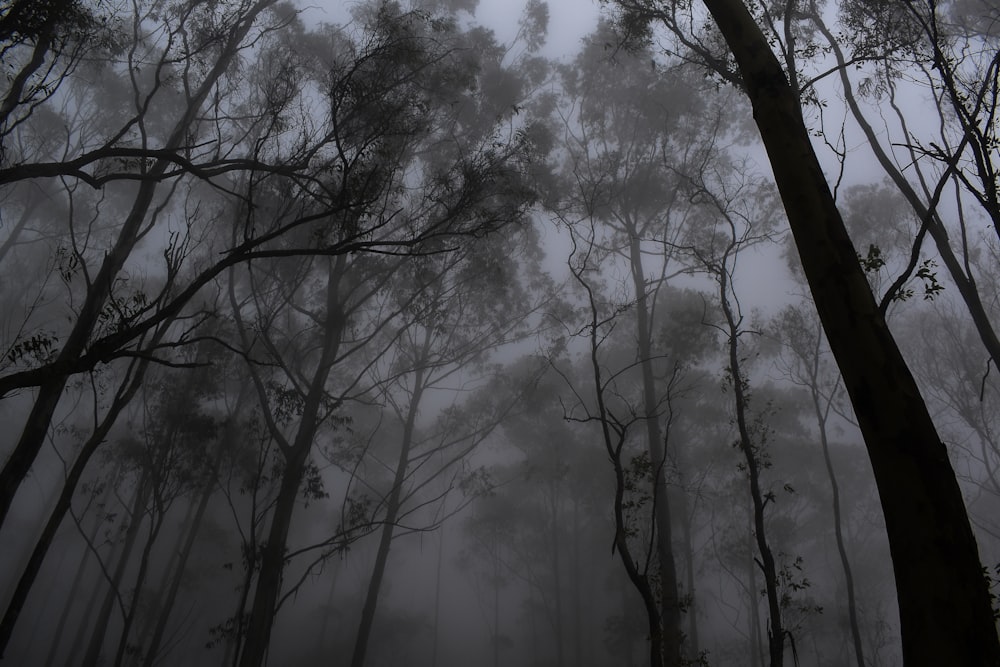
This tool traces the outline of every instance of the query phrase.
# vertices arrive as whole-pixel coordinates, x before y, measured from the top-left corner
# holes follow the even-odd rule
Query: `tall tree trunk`
[[[438,528],[439,542],[437,552],[435,579],[435,590],[433,610],[433,629],[430,667],[437,667],[439,644],[441,596],[441,580],[442,568],[444,560],[444,539],[445,535],[443,525]]]
[[[562,567],[560,555],[560,548],[558,506],[558,479],[550,485],[550,524],[549,529],[550,547],[552,554],[554,602],[554,639],[556,646],[556,667],[563,667],[564,663],[562,577]]]
[[[760,482],[760,463],[757,447],[753,441],[747,414],[749,397],[747,382],[741,368],[739,352],[739,324],[729,300],[728,266],[723,263],[717,275],[720,291],[720,299],[728,330],[728,357],[739,442],[745,461],[753,512],[753,533],[759,560],[754,559],[763,573],[769,614],[767,628],[769,663],[770,667],[782,667],[785,635],[782,619],[775,560],[767,539],[764,513],[766,502]],[[756,601],[752,599],[751,604],[756,606]]]
[[[261,667],[264,663],[275,615],[285,561],[285,552],[292,518],[316,433],[319,426],[319,413],[326,394],[326,384],[335,363],[346,324],[346,318],[341,301],[340,286],[346,268],[346,257],[341,255],[328,260],[327,285],[324,331],[320,356],[304,397],[298,428],[293,443],[288,443],[277,433],[285,463],[268,537],[261,554],[261,565],[239,663],[240,667]],[[261,385],[257,388],[262,401],[266,400],[267,390]],[[235,303],[235,297],[230,289],[230,297]],[[255,384],[261,381],[255,375]]]
[[[857,612],[856,595],[853,574],[845,544],[843,532],[843,523],[839,487],[830,454],[827,430],[827,416],[821,408],[820,399],[814,383],[811,388],[812,400],[817,420],[825,465],[830,483],[832,495],[832,506],[834,517],[834,530],[837,547],[845,578],[849,623],[857,667],[866,667]]]
[[[572,579],[573,631],[574,663],[577,667],[581,667],[584,663],[583,659],[582,588],[584,584],[580,556],[581,549],[580,542],[581,527],[578,497],[574,492],[572,517],[573,525],[572,564]]]
[[[754,19],[740,0],[704,0],[739,66],[819,315],[848,390],[870,457],[883,508],[894,569],[899,606],[904,663],[909,667],[921,665],[1000,665],[1000,649],[987,586],[963,499],[949,458],[915,382],[873,298],[865,276],[810,141],[797,96]]]
[[[143,588],[149,568],[150,556],[162,526],[164,516],[159,510],[154,510],[155,514],[150,516],[150,522],[149,531],[140,556],[139,566],[135,576],[131,597],[123,621],[123,626],[120,634],[114,662],[115,667],[121,667],[128,645],[128,639],[138,610]]]
[[[239,663],[240,667],[260,667],[264,664],[274,620],[276,604],[280,590],[285,560],[285,552],[293,514],[297,504],[299,491],[304,475],[311,446],[311,438],[308,447],[298,447],[293,455],[286,459],[285,466],[267,540],[262,550],[261,565]]]
[[[84,545],[83,551],[73,577],[73,582],[66,594],[66,602],[52,633],[54,639],[51,643],[44,663],[46,667],[52,667],[55,662],[59,649],[65,646],[63,639],[66,634],[67,623],[78,599],[84,580],[84,576],[93,553],[88,546]],[[95,515],[92,529],[85,539],[88,544],[93,544],[97,537],[100,529],[104,524],[103,517]],[[112,493],[112,489],[109,485],[100,504],[106,504]],[[81,605],[83,609],[88,609],[86,605]]]
[[[685,569],[687,594],[685,614],[688,622],[688,634],[686,639],[688,662],[696,663],[700,658],[700,646],[697,616],[697,600],[695,592],[695,562],[692,529],[693,517],[688,505],[686,494],[682,483],[677,495],[677,513],[681,518],[681,535],[686,563]]]
[[[424,380],[426,369],[422,366],[426,361],[431,339],[431,332],[428,328],[423,344],[423,349],[418,355],[418,365],[415,371],[413,390],[407,412],[393,483],[386,506],[386,511],[376,558],[366,594],[351,661],[351,667],[360,667],[364,665],[368,643],[376,612],[379,593],[384,576],[392,539],[401,504],[402,490],[408,467],[410,451],[412,446],[416,419],[424,389]]]
[[[660,620],[662,627],[663,663],[665,667],[678,667],[682,664],[681,651],[682,638],[680,609],[676,568],[673,552],[671,517],[666,479],[664,441],[661,427],[652,361],[651,324],[649,320],[649,307],[639,237],[633,225],[628,228],[630,247],[629,257],[636,301],[638,352],[643,384],[644,419],[646,427],[647,447],[652,468],[656,548],[660,575]]]

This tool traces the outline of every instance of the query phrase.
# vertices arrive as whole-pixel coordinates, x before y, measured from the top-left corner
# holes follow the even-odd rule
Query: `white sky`
[[[549,38],[543,53],[547,57],[558,58],[571,55],[577,50],[579,40],[596,26],[599,10],[596,0],[549,0],[550,19],[549,26]],[[501,43],[509,43],[516,34],[518,20],[527,0],[480,0],[475,19],[479,24],[493,29]],[[348,19],[350,7],[359,4],[359,0],[301,0],[300,5],[306,7],[306,15],[318,22],[337,23]]]

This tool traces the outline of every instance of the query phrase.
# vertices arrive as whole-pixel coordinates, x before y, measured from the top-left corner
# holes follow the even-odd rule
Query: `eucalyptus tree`
[[[399,440],[390,487],[374,511],[380,515],[381,533],[352,656],[352,665],[363,665],[393,538],[400,523],[413,524],[412,514],[431,505],[439,507],[434,525],[460,510],[444,506],[453,487],[468,484],[457,476],[472,454],[522,402],[521,396],[532,383],[532,375],[520,379],[517,371],[490,363],[494,352],[538,333],[537,312],[550,296],[533,293],[528,284],[532,273],[547,287],[532,265],[537,258],[537,240],[528,228],[521,235],[511,229],[450,253],[412,258],[396,272],[390,291],[401,306],[400,318],[384,333],[391,349],[386,353],[379,344],[370,345],[379,353],[370,365],[369,382],[375,400],[391,409],[401,433],[383,435],[379,427],[369,438]],[[452,393],[460,397],[482,382],[491,397],[457,401],[430,424],[417,423],[421,412],[427,413],[427,403]],[[483,491],[473,484],[469,495]],[[432,485],[443,480],[443,491]]]
[[[21,435],[0,473],[0,524],[5,517],[16,492],[39,453],[70,376],[107,360],[111,355],[96,354],[95,337],[109,337],[121,333],[173,294],[173,281],[186,254],[183,244],[169,245],[164,255],[166,280],[159,294],[149,298],[141,287],[122,273],[130,257],[157,224],[179,182],[176,160],[187,161],[199,133],[207,129],[200,119],[206,101],[226,79],[231,64],[248,46],[248,35],[265,21],[271,1],[222,9],[190,4],[159,15],[153,7],[136,8],[137,13],[126,61],[118,68],[108,62],[106,74],[132,91],[131,105],[123,100],[113,114],[106,111],[99,100],[91,96],[88,107],[74,111],[76,124],[86,126],[85,112],[106,114],[99,133],[66,131],[66,145],[56,147],[59,157],[74,155],[85,157],[46,161],[57,156],[35,156],[37,160],[5,169],[7,180],[59,176],[87,181],[94,175],[83,172],[84,165],[111,170],[108,181],[119,179],[139,182],[126,216],[108,232],[98,232],[99,212],[95,212],[84,230],[75,233],[77,222],[70,218],[66,277],[77,282],[79,305],[69,313],[69,329],[54,336],[63,344],[48,343],[53,352],[38,363],[8,369],[2,380],[4,394],[20,388],[38,387]],[[215,58],[207,68],[177,67],[173,62],[194,50]],[[164,116],[154,119],[145,114],[153,106],[159,106]],[[97,164],[104,159],[120,160],[121,167]],[[28,122],[18,132],[27,138],[32,129]],[[213,25],[226,28],[194,30],[194,22],[208,28]],[[173,181],[173,187],[160,188],[163,181]],[[204,151],[209,155],[220,146],[214,145]],[[149,318],[151,326],[165,318]],[[142,332],[132,329],[132,340]],[[166,109],[176,112],[172,119]]]
[[[747,249],[770,239],[775,213],[775,195],[768,185],[750,175],[748,163],[740,163],[738,156],[720,154],[686,176],[685,194],[697,207],[698,229],[685,249],[694,257],[697,266],[715,282],[717,300],[723,323],[718,326],[725,341],[725,381],[732,393],[736,445],[742,454],[741,469],[746,472],[749,494],[752,505],[752,535],[757,555],[753,559],[763,575],[768,614],[766,628],[770,667],[780,667],[784,661],[785,646],[788,641],[778,572],[783,568],[769,540],[765,509],[776,497],[763,480],[764,470],[769,467],[766,446],[768,427],[765,410],[754,415],[751,409],[752,384],[747,367],[746,339],[754,333],[747,327],[737,283],[739,262]]]
[[[749,98],[812,295],[864,436],[883,506],[895,574],[901,622],[904,661],[909,665],[951,663],[1000,665],[1000,653],[988,591],[965,505],[947,452],[912,375],[874,299],[816,153],[803,115],[794,39],[799,26],[793,2],[772,14],[769,7],[754,14],[739,0],[704,0],[715,32],[698,33],[690,26],[701,25],[701,18],[671,24],[672,18],[699,9],[700,4],[623,1],[616,4],[625,9],[626,23],[647,35],[654,22],[666,25],[683,45],[696,47],[724,77],[740,86]]]
[[[991,313],[977,283],[975,213],[956,190],[954,207],[943,202],[948,182],[961,183],[977,192],[972,180],[979,180],[993,169],[990,156],[980,148],[989,139],[988,119],[994,112],[989,99],[989,77],[983,78],[982,88],[970,93],[975,77],[965,73],[966,100],[979,100],[966,110],[963,100],[956,101],[958,114],[947,111],[947,97],[955,98],[959,63],[953,58],[941,60],[947,86],[938,81],[931,64],[943,55],[943,48],[961,53],[962,32],[938,31],[936,24],[937,8],[929,3],[926,13],[915,3],[899,3],[896,11],[866,11],[862,5],[847,3],[841,8],[841,21],[852,28],[847,44],[841,44],[815,7],[808,14],[835,58],[844,100],[878,163],[918,218],[912,233],[910,259],[897,274],[879,302],[883,313],[906,280],[927,266],[917,262],[925,237],[929,234],[976,327],[981,342],[995,365],[1000,357],[1000,345]],[[907,117],[901,87],[916,77],[902,75],[914,68],[926,82],[939,115],[938,136],[927,137],[920,118]],[[889,104],[900,139],[885,146],[862,105],[867,101]],[[980,187],[976,199],[988,213],[991,206],[991,187]],[[857,84],[852,79],[848,60],[868,76]],[[885,42],[875,36],[886,32],[905,36]],[[972,67],[981,66],[980,58],[965,49]],[[966,151],[974,154],[972,161],[960,158]],[[968,48],[976,41],[965,34],[965,43]],[[916,179],[909,179],[904,172],[908,167]],[[957,248],[948,227],[957,233]],[[866,60],[872,66],[861,69]]]
[[[229,300],[264,422],[280,453],[280,483],[258,564],[252,554],[248,568],[257,569],[249,615],[237,661],[241,666],[260,665],[266,653],[272,624],[280,602],[290,529],[317,437],[350,424],[352,407],[378,400],[380,389],[369,370],[387,363],[387,355],[408,337],[426,346],[395,357],[406,364],[394,374],[435,372],[426,342],[438,339],[433,317],[448,317],[446,301],[435,300],[435,290],[449,288],[441,279],[450,257],[468,247],[473,258],[480,237],[503,234],[510,224],[522,221],[533,196],[527,177],[534,144],[516,117],[517,86],[500,92],[503,103],[481,116],[475,93],[481,84],[479,54],[497,46],[481,42],[481,33],[463,33],[450,16],[383,5],[359,10],[357,19],[364,29],[357,41],[340,42],[327,67],[334,73],[329,120],[344,167],[331,186],[344,189],[342,196],[365,202],[331,217],[328,208],[305,201],[291,205],[327,222],[321,233],[301,229],[288,242],[317,248],[314,258],[304,261],[293,252],[248,264],[245,270],[231,272]],[[281,190],[257,190],[258,206],[249,216],[281,215],[291,206]],[[356,238],[384,253],[323,252],[327,247],[345,248]],[[488,317],[497,317],[499,302],[477,304]],[[403,276],[411,277],[406,290],[401,289]],[[437,267],[430,257],[443,258]]]
[[[831,416],[840,382],[839,374],[831,373],[819,322],[798,307],[789,306],[780,313],[773,329],[775,335],[788,353],[788,360],[784,361],[785,371],[792,382],[804,388],[809,394],[830,487],[834,532],[837,550],[843,572],[847,601],[848,622],[855,661],[859,667],[865,667],[865,653],[858,613],[857,590],[854,574],[845,539],[845,521],[840,486],[831,453],[830,432]]]
[[[648,458],[652,470],[654,538],[657,553],[660,609],[665,665],[681,665],[683,637],[676,560],[672,543],[671,494],[666,483],[666,388],[657,384],[656,375],[663,372],[662,352],[654,346],[654,332],[669,313],[662,312],[663,301],[657,298],[672,277],[687,269],[675,259],[675,250],[689,234],[689,204],[680,192],[684,171],[710,158],[725,120],[720,99],[701,86],[693,69],[657,63],[652,50],[615,51],[607,47],[615,40],[610,23],[603,22],[587,40],[576,60],[562,69],[564,136],[566,159],[563,167],[566,193],[555,206],[556,216],[580,242],[596,244],[589,269],[600,267],[609,274],[620,269],[627,275],[627,308],[635,312],[634,364],[638,372]]]

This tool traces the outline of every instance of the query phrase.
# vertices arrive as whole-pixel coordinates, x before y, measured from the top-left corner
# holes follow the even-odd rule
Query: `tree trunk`
[[[44,663],[46,667],[52,667],[55,663],[59,648],[65,646],[63,640],[66,634],[66,626],[76,602],[81,595],[80,590],[84,581],[84,576],[93,553],[85,543],[83,551],[73,577],[73,582],[66,595],[66,600],[62,611],[53,631],[51,644]],[[89,535],[84,537],[88,544],[93,544],[97,538],[100,528],[104,525],[103,518],[95,515],[92,529]],[[100,505],[106,504],[112,493],[110,485],[105,492]],[[82,605],[83,609],[89,608]]]
[[[565,663],[563,638],[564,634],[564,618],[562,588],[562,569],[559,528],[558,493],[559,480],[554,480],[550,487],[550,546],[552,554],[554,602],[554,639],[556,646],[556,667],[563,667]]]
[[[285,551],[292,518],[314,438],[319,425],[319,412],[326,394],[326,384],[335,362],[342,338],[346,317],[340,301],[340,285],[345,269],[347,259],[342,255],[329,260],[325,313],[326,319],[320,357],[304,398],[299,424],[294,441],[281,447],[285,465],[268,537],[262,551],[261,564],[249,620],[239,661],[240,667],[261,667],[264,663],[272,629],[285,561]],[[266,392],[262,385],[258,389],[262,401],[266,399]]]
[[[660,576],[660,620],[662,627],[663,663],[665,667],[679,667],[682,663],[681,645],[682,641],[681,620],[676,568],[673,552],[671,517],[665,473],[665,452],[652,364],[652,349],[647,290],[642,261],[640,242],[634,226],[628,228],[630,247],[629,257],[636,299],[638,353],[643,382],[644,419],[646,427],[647,445],[653,477],[653,488],[656,547]]]
[[[128,638],[138,610],[143,588],[149,568],[150,556],[162,526],[164,515],[155,509],[149,518],[150,525],[148,534],[140,556],[139,567],[135,577],[132,593],[123,621],[123,626],[120,634],[114,662],[115,667],[121,667],[128,645]],[[153,491],[158,494],[158,489]]]
[[[292,519],[311,446],[311,438],[308,447],[300,447],[286,462],[267,540],[262,550],[260,570],[239,663],[240,667],[262,667],[268,649],[283,572],[286,546]]]
[[[765,580],[765,592],[768,605],[768,621],[767,628],[769,663],[770,667],[782,667],[783,663],[785,632],[782,621],[775,560],[767,540],[764,510],[767,502],[760,484],[760,465],[757,447],[754,443],[749,428],[747,409],[749,398],[747,382],[741,368],[739,353],[739,326],[729,299],[728,267],[724,261],[717,276],[720,289],[720,300],[727,323],[728,333],[729,372],[731,380],[740,448],[745,460],[753,512],[753,533],[760,560],[754,559],[761,570]],[[756,600],[751,599],[751,604],[756,606]],[[734,236],[733,245],[737,242]]]
[[[414,374],[414,383],[403,431],[399,455],[392,486],[386,507],[386,512],[375,562],[367,591],[351,661],[351,667],[363,667],[369,639],[374,620],[381,585],[383,580],[396,522],[401,504],[402,490],[408,467],[410,450],[412,445],[416,418],[424,388],[425,369],[422,364],[426,361],[431,339],[431,331],[427,330],[422,352],[418,357],[418,365]]]
[[[0,660],[7,647],[20,614],[39,573],[60,525],[71,507],[73,496],[91,458],[110,432],[122,410],[126,407],[141,386],[150,362],[144,359],[135,364],[133,373],[115,399],[104,418],[82,447],[68,474],[56,503],[39,537],[0,622]],[[153,336],[154,343],[161,340],[163,329]]]
[[[441,592],[441,580],[442,568],[444,560],[444,550],[445,536],[444,527],[443,525],[438,528],[438,534],[439,540],[437,552],[435,579],[435,593],[434,598],[432,627],[433,627],[430,667],[437,667],[439,647]]]
[[[915,382],[878,309],[810,141],[798,99],[754,19],[740,0],[704,0],[738,63],[816,306],[854,407],[870,457],[884,513],[897,588],[904,662],[910,667],[921,665],[1000,665],[1000,651],[989,594],[962,495],[948,457]]]
[[[843,536],[843,523],[839,487],[830,454],[826,423],[826,415],[821,408],[819,396],[814,383],[811,389],[814,410],[816,414],[824,460],[831,488],[835,538],[840,559],[845,577],[849,622],[855,657],[858,667],[865,667],[865,663],[857,612],[857,606],[854,579]]]

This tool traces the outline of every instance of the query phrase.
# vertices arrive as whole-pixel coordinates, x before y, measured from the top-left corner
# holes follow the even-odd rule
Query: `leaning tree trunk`
[[[1000,665],[1000,651],[989,594],[963,499],[950,460],[912,375],[878,309],[809,138],[797,96],[754,19],[740,0],[704,0],[737,62],[766,149],[813,298],[854,407],[871,461],[886,523],[899,603],[903,655],[906,665]]]
[[[388,500],[378,549],[363,608],[351,661],[351,667],[363,667],[382,583],[401,504],[403,486],[406,476],[414,434],[416,418],[424,390],[426,368],[421,365],[415,369],[413,391],[411,396],[401,441],[401,446],[393,481]],[[423,347],[423,353],[418,363],[423,364],[427,361],[431,337],[428,330]]]

